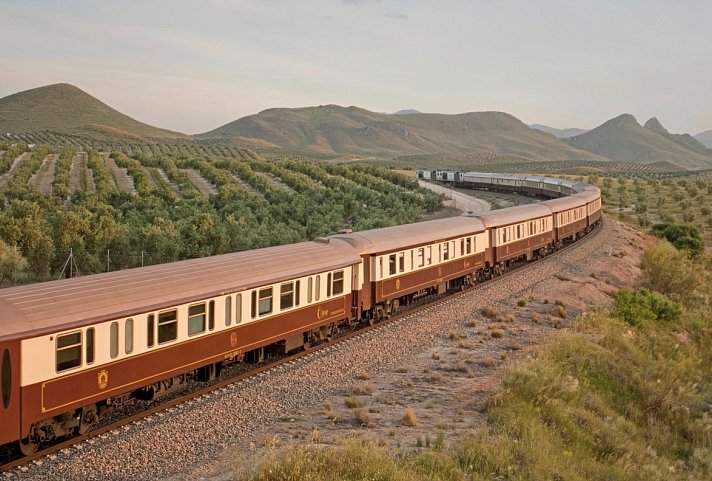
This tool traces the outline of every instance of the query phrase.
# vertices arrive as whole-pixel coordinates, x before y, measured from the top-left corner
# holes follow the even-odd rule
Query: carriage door
[[[20,394],[19,390],[20,378],[19,374],[20,370],[19,361],[19,341],[9,341],[11,342],[0,343],[0,427],[0,444],[17,440],[20,436]]]

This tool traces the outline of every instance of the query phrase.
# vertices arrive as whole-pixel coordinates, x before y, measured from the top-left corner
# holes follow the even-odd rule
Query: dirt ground
[[[578,315],[595,307],[609,305],[612,301],[611,294],[621,287],[633,287],[639,283],[641,274],[638,266],[643,246],[650,241],[636,230],[609,218],[607,232],[598,242],[595,255],[581,259],[585,254],[571,256],[560,262],[584,265],[564,272],[579,272],[575,274],[557,274],[533,283],[532,290],[520,291],[489,306],[493,312],[483,313],[483,308],[474,308],[474,315],[458,320],[457,327],[445,335],[434,335],[432,344],[415,355],[376,373],[362,372],[340,390],[312,406],[296,410],[278,419],[248,446],[241,446],[223,457],[174,479],[206,479],[217,481],[235,479],[251,469],[269,452],[302,443],[331,445],[350,438],[367,439],[388,449],[419,449],[437,444],[454,445],[484,423],[483,409],[500,380],[500,369],[508,363],[521,358],[567,330]],[[414,426],[405,425],[403,419],[408,408],[412,409],[416,422]]]

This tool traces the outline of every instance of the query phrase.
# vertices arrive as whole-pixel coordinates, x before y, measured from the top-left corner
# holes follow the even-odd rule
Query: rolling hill
[[[712,130],[708,130],[708,131],[703,132],[694,136],[694,138],[709,148],[712,148]]]
[[[610,120],[590,131],[566,140],[571,146],[592,152],[616,161],[650,164],[668,165],[690,169],[707,169],[712,168],[712,155],[708,155],[691,150],[680,143],[648,128],[641,126],[631,114],[624,114]],[[655,127],[653,122],[650,126]]]
[[[540,124],[530,124],[529,127],[533,129],[539,130],[553,135],[558,138],[569,138],[578,135],[582,134],[588,131],[587,129],[573,128],[559,129]]]
[[[655,116],[644,123],[644,127],[662,136],[691,151],[705,155],[712,155],[712,151],[689,134],[671,134],[659,121]]]
[[[392,155],[434,153],[466,153],[489,152],[532,160],[565,160],[570,159],[603,160],[600,156],[574,148],[547,134],[531,129],[511,115],[499,112],[481,112],[452,115],[416,113],[401,115],[380,114],[356,107],[343,107],[335,105],[290,109],[282,108],[265,110],[258,114],[241,118],[198,137],[203,138],[240,136],[259,138],[289,149],[334,153],[346,153],[364,155]]]
[[[121,136],[132,135],[140,137],[156,137],[160,138],[173,137],[178,138],[187,136],[183,134],[147,125],[119,112],[71,84],[60,83],[20,92],[0,99],[0,132],[13,134],[46,131],[53,131],[63,133],[117,132]]]

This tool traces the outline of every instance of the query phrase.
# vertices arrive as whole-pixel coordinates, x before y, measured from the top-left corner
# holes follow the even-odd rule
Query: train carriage
[[[474,282],[473,274],[484,265],[484,253],[488,246],[488,240],[483,223],[472,217],[455,217],[422,223],[417,223],[340,235],[335,237],[351,244],[363,259],[363,286],[362,313],[366,316],[377,316],[390,315],[392,309],[418,295],[431,290],[442,292],[462,283],[470,284]]]
[[[488,230],[490,238],[489,247],[486,252],[485,259],[488,266],[496,271],[503,269],[509,261],[522,257],[529,260],[546,253],[553,241],[553,221],[551,212],[549,208],[540,204],[530,204],[491,211],[483,214],[476,214],[472,216],[480,219]]]
[[[353,302],[353,272],[361,260],[346,243],[332,238],[317,242],[309,242],[26,286],[0,290],[0,347],[10,355],[9,373],[9,403],[0,412],[3,422],[2,441],[24,438],[24,451],[31,452],[38,442],[83,428],[96,420],[97,402],[108,399],[108,403],[124,402],[129,395],[147,399],[180,383],[184,374],[194,371],[198,379],[206,380],[217,375],[223,362],[249,355],[262,356],[264,346],[275,345],[286,352],[331,334],[332,325],[350,319]]]
[[[574,196],[567,196],[541,202],[541,204],[549,207],[553,215],[554,231],[554,241],[560,244],[566,239],[574,240],[588,228],[588,219],[586,209],[586,203],[584,199]]]
[[[601,198],[600,189],[597,187],[589,185],[585,185],[581,190],[571,196],[583,199],[586,204],[586,208],[588,223],[588,230],[590,230],[596,223],[600,221],[602,213],[601,212]]]

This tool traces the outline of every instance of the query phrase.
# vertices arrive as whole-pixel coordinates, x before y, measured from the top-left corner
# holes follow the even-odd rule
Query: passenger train
[[[294,351],[328,339],[343,325],[383,320],[419,296],[467,287],[503,272],[512,261],[537,259],[591,230],[601,217],[600,189],[586,184],[558,179],[495,174],[438,172],[438,178],[478,188],[510,191],[551,198],[534,204],[362,232],[345,232],[312,241],[43,283],[0,290],[0,444],[16,443],[23,454],[33,453],[41,442],[92,428],[106,410],[139,400],[154,399],[183,385],[188,378],[206,381],[215,378],[226,363],[260,361],[270,354]]]

